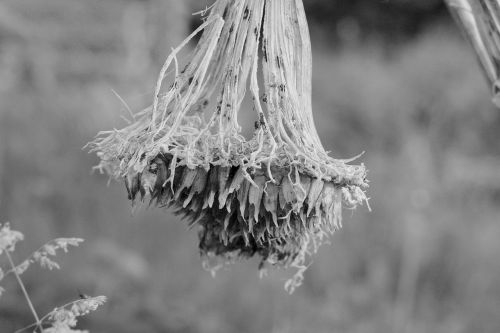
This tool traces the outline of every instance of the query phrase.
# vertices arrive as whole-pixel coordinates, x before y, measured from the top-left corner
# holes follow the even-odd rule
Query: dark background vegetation
[[[36,307],[43,313],[78,296],[79,291],[94,295],[106,294],[111,301],[103,308],[82,321],[82,326],[94,332],[382,332],[500,332],[500,241],[500,112],[491,105],[487,87],[471,51],[448,16],[442,1],[434,0],[305,0],[313,41],[314,66],[313,99],[316,123],[324,144],[334,157],[347,158],[366,150],[362,160],[369,169],[372,213],[365,208],[344,212],[344,229],[333,236],[331,245],[323,246],[306,274],[305,284],[291,296],[283,291],[284,274],[277,272],[260,281],[255,260],[239,263],[213,277],[202,269],[198,254],[196,234],[167,212],[156,208],[132,213],[122,184],[113,182],[107,187],[107,177],[89,172],[98,159],[81,149],[98,131],[123,126],[123,107],[111,90],[117,91],[134,111],[148,105],[156,75],[171,47],[177,45],[199,20],[190,13],[210,5],[212,1],[156,0],[4,0],[0,2],[0,221],[9,221],[27,237],[16,252],[18,261],[50,238],[66,236],[85,237],[84,246],[60,257],[63,271],[47,272],[35,267],[23,275]],[[33,320],[12,278],[1,281],[7,291],[0,300],[0,332],[11,332]]]

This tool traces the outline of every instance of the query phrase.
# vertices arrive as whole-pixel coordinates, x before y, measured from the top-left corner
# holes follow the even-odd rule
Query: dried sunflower
[[[364,190],[368,187],[364,165],[350,165],[351,160],[332,159],[322,146],[314,124],[311,105],[311,46],[302,0],[217,0],[204,18],[204,23],[176,49],[170,54],[159,75],[152,106],[137,115],[132,124],[123,129],[100,133],[90,146],[101,159],[99,167],[116,179],[124,179],[130,200],[149,200],[152,205],[172,208],[200,228],[200,251],[206,258],[218,258],[225,262],[241,257],[260,256],[263,264],[298,267],[298,273],[286,285],[289,291],[300,285],[307,258],[328,236],[341,226],[342,202],[354,207],[367,200]],[[252,138],[245,139],[237,117],[248,88],[257,120]],[[176,55],[197,32],[203,33],[186,66],[180,72]],[[175,77],[165,85],[168,69],[175,69]]]

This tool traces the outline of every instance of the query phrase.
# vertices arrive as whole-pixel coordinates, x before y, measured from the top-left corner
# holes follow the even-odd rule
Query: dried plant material
[[[500,5],[498,0],[444,0],[458,25],[462,28],[465,36],[469,41],[475,52],[478,60],[483,70],[483,73],[491,87],[492,101],[498,107],[500,107]]]
[[[9,222],[3,224],[3,226],[0,222],[0,255],[5,251],[13,252],[15,249],[15,245],[20,241],[24,240],[24,235],[18,231],[11,230]]]
[[[267,263],[283,267],[296,266],[300,272],[287,286],[290,291],[300,284],[307,257],[332,233],[341,226],[342,201],[353,207],[367,200],[364,191],[367,185],[364,165],[349,165],[350,160],[332,159],[323,148],[314,125],[311,104],[311,50],[306,18],[301,0],[217,0],[202,25],[195,33],[204,31],[184,70],[180,71],[176,56],[192,35],[171,53],[162,69],[156,86],[152,106],[136,116],[133,123],[124,129],[101,133],[90,145],[102,160],[98,167],[117,179],[124,179],[130,201],[149,200],[152,205],[173,208],[193,225],[200,226],[200,250],[207,258],[230,262],[237,258],[258,255],[262,258],[262,268]],[[244,139],[237,117],[248,88],[257,120],[252,139]],[[169,70],[175,70],[175,78],[168,85],[165,81]],[[213,99],[216,103],[214,109],[208,108]]]
[[[34,306],[23,282],[21,276],[29,267],[32,263],[39,263],[42,267],[51,270],[55,268],[59,269],[59,265],[49,257],[56,256],[58,250],[68,251],[69,246],[78,246],[84,239],[76,238],[58,238],[48,242],[35,251],[25,260],[20,264],[15,264],[11,253],[15,252],[15,244],[24,239],[24,235],[18,231],[10,229],[10,225],[8,222],[2,225],[0,222],[0,255],[4,253],[10,266],[9,270],[5,272],[0,268],[0,282],[10,274],[14,275],[24,296],[34,318],[36,322],[15,331],[15,333],[23,332],[29,329],[33,332],[47,333],[72,332],[89,332],[73,329],[77,324],[77,317],[83,316],[93,311],[106,302],[106,297],[102,296],[92,297],[84,295],[79,296],[82,298],[57,308],[42,317],[39,316]],[[5,290],[0,285],[0,298]]]

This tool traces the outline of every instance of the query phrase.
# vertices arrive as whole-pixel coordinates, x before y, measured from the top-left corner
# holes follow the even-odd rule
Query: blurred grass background
[[[83,293],[110,297],[108,305],[82,321],[82,326],[94,332],[384,332],[500,332],[500,241],[500,112],[491,105],[486,85],[472,53],[449,18],[441,1],[305,0],[313,41],[314,66],[313,97],[316,123],[324,144],[334,157],[347,158],[366,150],[362,160],[370,169],[372,213],[363,208],[344,212],[344,229],[333,237],[331,246],[324,246],[306,274],[305,284],[291,296],[283,291],[284,275],[279,272],[259,281],[256,261],[240,263],[219,273],[215,279],[202,269],[197,249],[197,236],[168,212],[157,209],[132,213],[122,184],[107,184],[107,177],[89,172],[98,159],[81,149],[98,131],[123,126],[123,107],[112,91],[116,90],[135,111],[149,104],[155,77],[169,51],[200,21],[190,13],[205,8],[211,1],[155,0],[5,0],[0,3],[0,221],[9,221],[27,237],[17,251],[18,261],[50,238],[66,236],[85,237],[84,245],[61,258],[62,271],[46,272],[34,267],[23,277],[37,307],[43,314]],[[33,321],[13,279],[2,281],[8,291],[0,300],[0,332],[10,332]]]

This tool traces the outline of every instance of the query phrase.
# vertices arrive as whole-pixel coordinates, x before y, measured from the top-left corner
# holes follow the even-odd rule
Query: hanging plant
[[[491,87],[492,102],[500,109],[500,4],[498,0],[444,0],[458,25],[462,28],[464,34],[470,43],[483,70],[484,75]]]
[[[212,269],[237,258],[257,255],[262,259],[261,268],[266,264],[298,268],[295,276],[286,283],[289,292],[300,285],[308,258],[329,235],[341,227],[342,202],[353,208],[368,200],[364,192],[367,187],[366,172],[364,165],[349,165],[351,161],[331,158],[322,146],[314,124],[311,105],[311,46],[302,0],[217,0],[204,17],[204,23],[170,54],[161,71],[156,86],[152,106],[136,115],[132,124],[120,130],[101,132],[89,146],[102,159],[98,167],[117,179],[124,179],[130,201],[147,200],[153,205],[172,208],[200,228],[199,248]],[[254,112],[257,118],[252,139],[246,139],[238,122],[239,112]],[[176,56],[194,36],[202,31],[203,35],[181,71]],[[251,97],[254,110],[244,110],[240,107],[247,92]],[[170,70],[176,74],[168,81]]]

